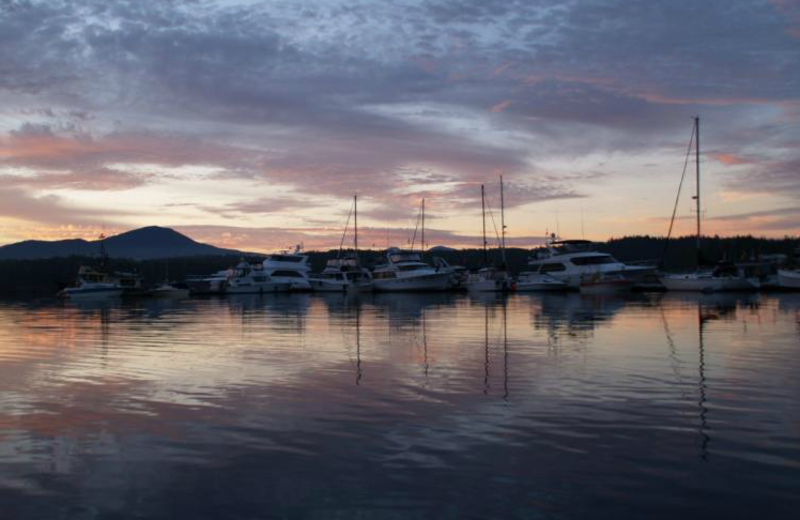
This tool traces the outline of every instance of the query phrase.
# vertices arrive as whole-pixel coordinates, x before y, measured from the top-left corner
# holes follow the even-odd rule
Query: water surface
[[[75,305],[46,302],[0,302],[0,511],[9,518],[209,518],[568,518],[673,517],[788,518],[800,505],[800,296],[658,295],[608,299],[556,294],[474,298],[464,295],[379,295],[350,299],[335,295],[279,295]]]

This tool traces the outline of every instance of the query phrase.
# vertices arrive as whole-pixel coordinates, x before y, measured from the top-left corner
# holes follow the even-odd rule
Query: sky
[[[356,191],[359,199],[359,244],[369,247],[407,244],[415,225],[421,198],[426,198],[426,243],[473,247],[481,242],[480,184],[486,184],[490,236],[499,225],[499,175],[503,174],[508,244],[530,248],[548,231],[569,238],[605,239],[638,234],[666,235],[696,115],[700,117],[703,230],[720,235],[796,236],[800,221],[800,0],[447,0],[358,1],[136,0],[0,0],[0,245],[27,239],[94,238],[148,225],[170,226],[200,241],[255,251],[271,251],[302,243],[310,249],[338,246]],[[691,165],[677,211],[677,235],[693,232],[694,172]]]

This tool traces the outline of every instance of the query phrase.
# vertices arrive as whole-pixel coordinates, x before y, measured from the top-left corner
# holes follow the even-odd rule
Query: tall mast
[[[421,250],[423,254],[425,251],[425,200],[423,197],[421,204],[421,223],[422,227],[421,234]]]
[[[483,238],[483,253],[484,267],[488,266],[488,257],[487,248],[486,231],[485,208],[485,189],[483,184],[481,184],[481,190],[482,212]]]
[[[695,117],[695,129],[696,139],[695,143],[696,155],[696,208],[697,218],[696,225],[697,229],[696,246],[697,249],[698,265],[700,260],[701,230],[701,202],[700,179],[700,145],[699,122],[699,117]]]
[[[500,190],[501,212],[501,253],[502,257],[503,269],[505,269],[506,265],[505,236],[506,234],[506,227],[504,217],[504,199],[503,178],[500,174]]]
[[[357,211],[357,194],[354,194],[354,248],[356,255],[356,261],[358,261],[358,234]]]

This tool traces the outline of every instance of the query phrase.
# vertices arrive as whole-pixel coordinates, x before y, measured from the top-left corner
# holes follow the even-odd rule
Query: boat
[[[660,282],[669,291],[684,291],[705,292],[728,291],[746,291],[757,290],[760,286],[758,279],[754,277],[748,277],[743,270],[738,269],[734,264],[721,263],[716,266],[703,268],[704,260],[701,251],[701,242],[702,238],[701,227],[700,150],[699,117],[695,117],[690,147],[694,142],[695,161],[696,193],[694,197],[696,204],[696,249],[697,267],[695,272],[675,274],[665,274],[659,277]],[[674,209],[667,237],[667,245],[670,238],[675,218],[675,209]],[[675,205],[676,209],[680,194],[680,185]],[[684,181],[682,176],[681,185]]]
[[[419,253],[395,248],[389,248],[386,253],[386,262],[375,267],[372,272],[375,291],[443,291],[447,289],[452,273],[448,271],[439,270],[423,262]]]
[[[91,300],[113,298],[119,297],[123,294],[123,290],[116,279],[107,274],[87,266],[81,266],[78,272],[77,281],[75,286],[65,288],[58,292],[58,296],[68,300]]]
[[[175,299],[188,297],[190,294],[189,288],[184,284],[171,283],[167,281],[164,281],[149,291],[149,296],[159,298],[171,298]]]
[[[320,273],[310,275],[309,282],[313,291],[326,292],[367,292],[372,291],[374,286],[371,273],[365,268],[361,266],[357,258],[353,256],[328,260],[325,269]]]
[[[585,277],[597,274],[608,275],[620,275],[634,284],[645,281],[647,276],[655,272],[655,266],[626,264],[617,260],[610,254],[597,251],[594,243],[587,240],[562,240],[552,233],[546,240],[545,245],[534,250],[529,260],[530,271],[523,272],[520,276],[533,274],[547,275],[565,284],[568,289],[579,289],[581,282]]]
[[[459,291],[466,288],[466,282],[468,278],[468,271],[464,266],[456,265],[450,265],[443,257],[434,257],[432,260],[436,269],[442,272],[446,272],[450,275],[447,289],[453,291]]]
[[[632,286],[632,282],[619,274],[598,274],[584,277],[580,284],[579,288],[580,294],[593,295],[613,295],[622,294],[630,292]]]
[[[793,289],[797,290],[800,289],[800,269],[781,269],[778,271],[779,283],[780,287],[784,289]]]
[[[567,289],[567,285],[565,281],[558,280],[549,274],[537,272],[531,272],[527,271],[519,274],[515,282],[515,291],[520,292],[563,291]]]
[[[470,274],[465,284],[469,292],[508,292],[513,290],[513,281],[508,275],[506,271],[505,250],[504,244],[505,235],[503,189],[502,176],[500,176],[501,206],[501,218],[502,238],[499,239],[502,258],[502,264],[498,267],[489,266],[488,257],[486,230],[486,212],[485,189],[483,183],[481,186],[481,192],[483,243],[483,259],[484,267],[479,270],[475,273]]]
[[[289,283],[292,291],[311,291],[311,286],[309,279],[310,266],[308,264],[308,257],[300,253],[302,249],[302,245],[297,245],[292,252],[286,252],[268,255],[263,262],[263,270],[274,282],[283,283]]]
[[[293,285],[289,282],[280,282],[275,280],[266,273],[261,264],[252,265],[243,261],[236,266],[228,271],[227,278],[224,290],[225,294],[259,294],[279,292],[288,292]]]
[[[368,292],[373,290],[372,276],[368,269],[362,267],[358,255],[357,195],[354,194],[352,212],[354,219],[353,253],[348,255],[343,252],[343,246],[349,224],[350,214],[344,229],[337,258],[328,260],[324,269],[321,273],[309,275],[309,282],[313,291],[326,292]]]
[[[222,270],[210,275],[203,275],[199,276],[191,275],[186,278],[186,283],[191,295],[220,295],[225,293],[227,286],[229,274],[228,270]]]

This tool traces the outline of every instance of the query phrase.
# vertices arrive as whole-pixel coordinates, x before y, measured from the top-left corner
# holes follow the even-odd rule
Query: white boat
[[[151,297],[162,298],[171,298],[175,299],[188,297],[190,293],[188,287],[179,287],[170,283],[165,281],[148,292]]]
[[[778,271],[779,283],[781,288],[792,289],[800,289],[800,270],[796,269],[791,270],[787,269],[781,269]]]
[[[450,265],[444,258],[438,257],[434,257],[433,262],[436,269],[442,272],[449,273],[450,278],[447,288],[450,290],[457,291],[465,288],[468,277],[467,269],[463,266],[457,265]]]
[[[533,272],[526,271],[519,274],[514,286],[516,292],[531,292],[554,291],[563,291],[567,289],[567,284],[545,273]]]
[[[301,246],[296,246],[293,252],[289,252],[269,255],[263,262],[263,270],[274,282],[290,284],[291,290],[296,291],[308,291],[312,289],[309,280],[310,267],[308,264],[308,256],[300,254]]]
[[[246,262],[242,262],[235,267],[229,270],[224,292],[227,294],[259,294],[279,292],[288,292],[293,285],[289,282],[280,282],[275,280],[266,273],[261,264],[254,266]]]
[[[367,292],[372,291],[374,286],[371,273],[367,269],[362,267],[356,258],[350,257],[349,258],[333,259],[328,261],[324,270],[320,273],[310,275],[309,281],[313,290],[321,292]]]
[[[350,292],[355,293],[373,291],[373,285],[372,276],[368,269],[361,266],[358,255],[358,199],[356,193],[353,198],[353,204],[351,212],[354,216],[353,253],[345,255],[342,249],[349,225],[350,216],[349,214],[341,240],[338,258],[328,260],[325,268],[321,273],[309,275],[309,282],[313,291],[326,292]]]
[[[438,270],[423,262],[419,254],[412,251],[404,251],[397,248],[389,248],[386,255],[386,263],[376,266],[373,271],[374,287],[376,291],[444,291],[448,286],[451,276],[451,272]]]
[[[223,294],[226,290],[229,274],[229,270],[222,270],[211,275],[203,276],[188,276],[186,282],[191,295],[216,295]]]
[[[620,275],[634,283],[644,280],[646,276],[655,272],[655,266],[628,265],[617,260],[609,254],[596,251],[593,242],[586,240],[560,240],[553,234],[547,240],[545,246],[535,249],[529,263],[532,272],[542,275],[547,275],[565,284],[570,289],[579,289],[582,280],[587,276],[599,275]]]
[[[585,277],[581,282],[579,288],[580,294],[593,295],[613,295],[622,294],[630,292],[633,283],[619,274],[599,274]]]
[[[508,292],[514,290],[514,282],[504,270],[500,270],[492,267],[481,268],[478,272],[469,275],[466,282],[467,289],[471,292]]]
[[[92,300],[114,298],[121,296],[124,289],[120,286],[118,281],[109,275],[95,270],[87,266],[81,266],[79,269],[76,286],[72,287],[66,287],[59,292],[57,296],[70,300]]]

